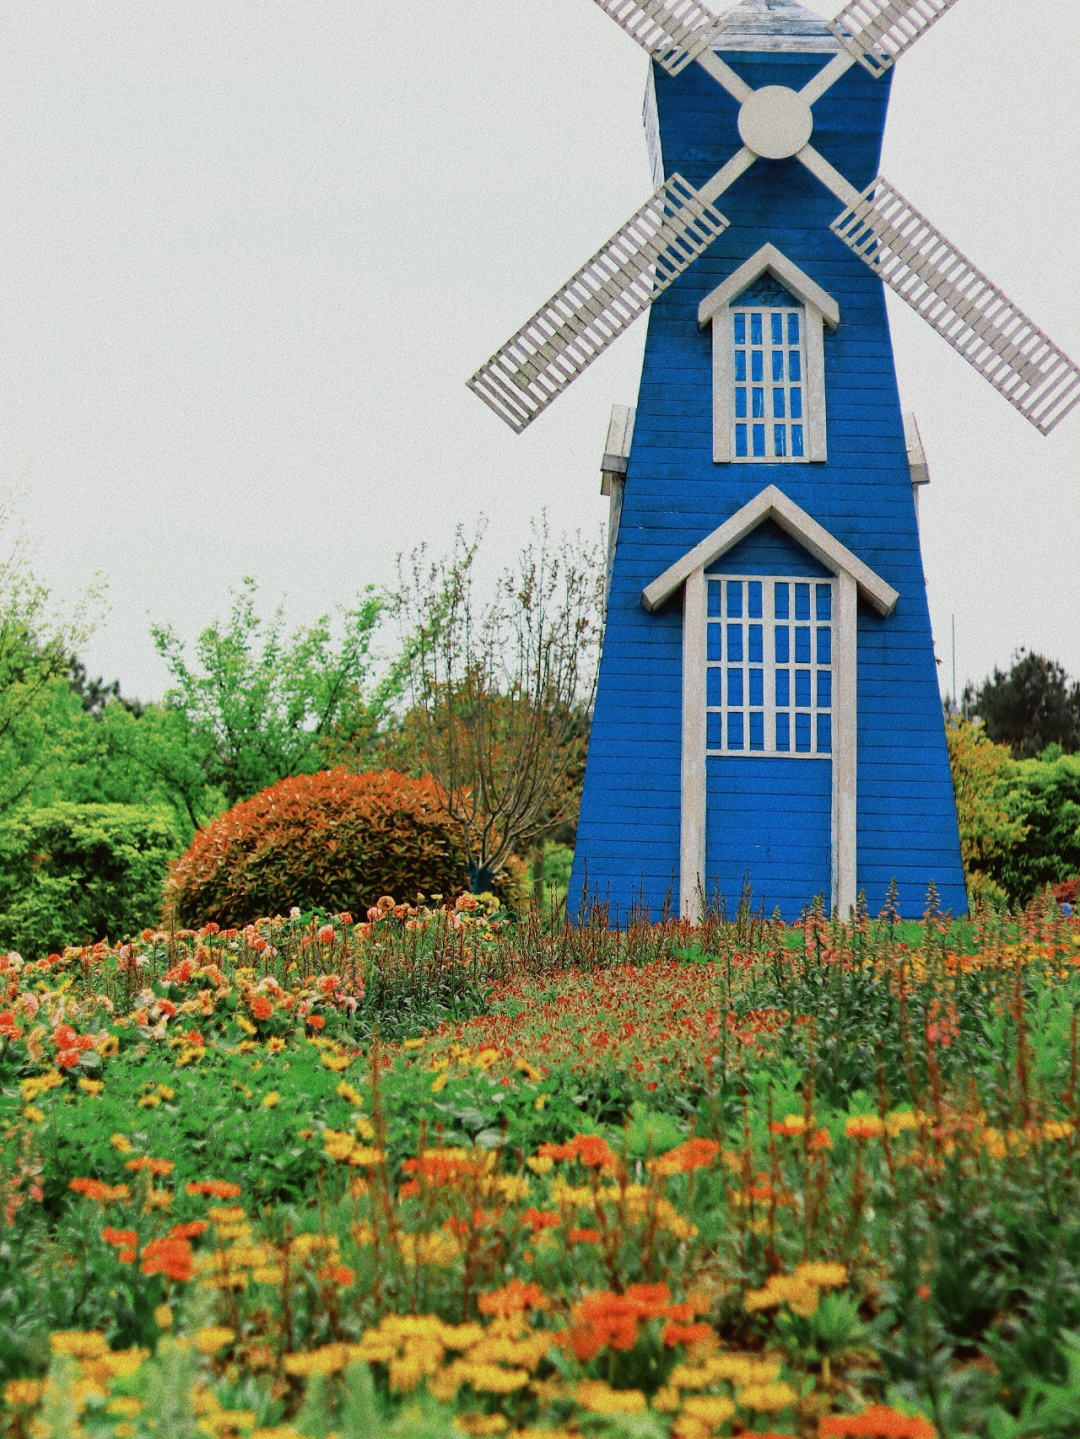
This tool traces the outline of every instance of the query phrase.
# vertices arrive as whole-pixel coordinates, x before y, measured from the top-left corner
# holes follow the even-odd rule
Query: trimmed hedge
[[[107,803],[62,803],[19,811],[0,823],[0,948],[17,950],[29,959],[72,945],[119,938],[155,923],[168,863],[182,846],[170,813],[155,808]]]
[[[162,921],[186,927],[212,921],[231,927],[262,916],[286,912],[291,906],[355,912],[358,919],[384,893],[411,904],[419,893],[453,895],[468,889],[468,860],[457,828],[443,807],[438,786],[429,778],[415,779],[390,771],[356,774],[341,768],[283,780],[219,816],[197,834],[186,852],[173,863],[166,881]]]

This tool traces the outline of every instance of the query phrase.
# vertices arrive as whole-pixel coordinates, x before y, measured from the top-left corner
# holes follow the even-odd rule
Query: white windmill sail
[[[863,66],[876,76],[880,76],[958,0],[851,0],[827,26]]]
[[[654,301],[727,227],[729,221],[679,175],[674,173],[576,274],[468,380],[469,387],[519,433]]]
[[[596,0],[597,5],[629,34],[671,75],[676,75],[706,49],[723,28],[723,21],[696,0]]]
[[[1041,432],[1047,434],[1080,402],[1080,368],[920,213],[881,176],[831,225],[834,232],[961,354]]]

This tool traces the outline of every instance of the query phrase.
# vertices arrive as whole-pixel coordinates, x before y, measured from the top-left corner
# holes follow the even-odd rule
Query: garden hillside
[[[462,1435],[692,1439],[745,1435],[790,1439],[1077,1439],[1080,1403],[1080,921],[1046,900],[1019,917],[955,924],[930,911],[922,924],[859,917],[845,929],[812,912],[798,928],[764,923],[572,928],[515,920],[467,895],[440,909],[382,900],[363,915],[294,913],[241,926],[143,932],[127,942],[0,957],[0,1425],[9,1437],[455,1439]]]

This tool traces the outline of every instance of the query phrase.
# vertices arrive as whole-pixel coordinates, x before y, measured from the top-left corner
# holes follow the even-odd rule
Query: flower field
[[[832,926],[815,913],[799,928],[763,923],[565,928],[505,920],[466,896],[451,910],[380,903],[363,919],[303,915],[68,950],[44,958],[0,957],[0,1432],[12,1436],[450,1438],[466,1435],[699,1439],[747,1434],[783,1439],[1078,1439],[1080,1422],[1080,921],[1038,907],[1019,919]]]

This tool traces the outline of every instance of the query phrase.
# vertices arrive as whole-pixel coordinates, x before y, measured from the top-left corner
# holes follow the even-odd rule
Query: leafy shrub
[[[1013,765],[1005,804],[1010,814],[1024,826],[1025,836],[1022,843],[1010,849],[995,863],[987,868],[1013,899],[1026,902],[1044,887],[1080,870],[1080,756],[1060,756],[1053,760],[1025,760]]]
[[[419,893],[453,895],[468,887],[468,862],[460,832],[444,808],[438,786],[429,778],[415,779],[390,771],[355,774],[340,768],[283,780],[219,816],[196,835],[190,847],[172,866],[165,886],[164,921],[183,925],[213,921],[234,926],[263,915],[287,912],[292,907],[362,911],[384,894],[409,902]],[[520,882],[520,862],[510,877],[515,886]]]
[[[0,949],[15,949],[30,957],[62,949],[65,944],[119,937],[154,922],[167,866],[181,845],[171,817],[166,811],[131,805],[96,803],[62,803],[23,811],[0,822]]]
[[[1051,886],[1051,894],[1058,905],[1068,903],[1075,906],[1080,900],[1080,875]]]

